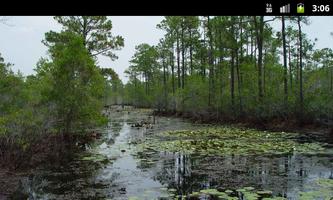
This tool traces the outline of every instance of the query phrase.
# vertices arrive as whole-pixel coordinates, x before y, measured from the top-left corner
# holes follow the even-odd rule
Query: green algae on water
[[[190,198],[194,198],[197,199],[197,198],[201,199],[201,197],[206,199],[207,197],[215,199],[228,200],[257,200],[261,199],[274,200],[285,200],[285,198],[281,197],[272,197],[272,192],[270,191],[264,191],[260,190],[258,191],[253,187],[249,186],[247,187],[236,189],[237,195],[232,195],[234,194],[233,190],[228,189],[223,192],[216,189],[209,188],[207,189],[203,189],[198,192],[193,192],[187,196]]]
[[[312,182],[312,183],[309,187],[309,191],[300,192],[299,195],[299,199],[302,200],[320,200],[325,199],[329,200],[333,198],[333,179],[327,179],[321,178]]]
[[[107,157],[103,155],[99,154],[91,154],[93,155],[89,155],[81,158],[81,160],[86,161],[90,161],[103,163],[107,163],[109,161]]]
[[[245,130],[234,128],[220,127],[222,128],[210,128],[202,130],[190,131],[186,130],[166,132],[161,134],[159,138],[152,138],[142,144],[144,149],[152,149],[157,151],[180,152],[187,154],[216,155],[244,155],[267,154],[285,154],[300,153],[304,154],[321,153],[326,153],[326,149],[322,146],[326,144],[316,143],[298,143],[294,138],[298,135],[295,133],[281,133],[262,131],[258,131],[250,129]]]

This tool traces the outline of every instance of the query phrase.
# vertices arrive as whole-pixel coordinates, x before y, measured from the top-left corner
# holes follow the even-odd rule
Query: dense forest
[[[104,55],[113,59],[117,58],[113,51],[121,48],[124,44],[124,39],[120,36],[111,35],[112,23],[106,16],[97,16],[93,17],[83,16],[81,17],[53,17],[56,21],[63,25],[63,30],[59,32],[50,31],[46,33],[43,42],[48,48],[49,58],[41,58],[35,67],[36,74],[25,77],[19,73],[14,73],[11,69],[11,64],[6,62],[0,56],[0,156],[1,164],[5,164],[10,160],[16,168],[30,160],[30,156],[44,152],[46,147],[53,143],[52,137],[60,138],[60,141],[72,141],[74,136],[82,136],[99,126],[106,124],[107,120],[102,114],[107,90],[111,89],[110,80],[116,79],[118,75],[111,69],[97,66],[96,61],[96,55]]]
[[[0,198],[21,199],[137,199],[225,199],[237,200],[274,199],[331,199],[333,195],[332,159],[333,117],[333,50],[329,48],[317,49],[316,44],[302,29],[311,22],[311,17],[299,16],[278,16],[274,17],[254,16],[167,16],[155,27],[166,33],[156,46],[145,43],[137,45],[125,72],[128,82],[124,82],[111,66],[99,66],[98,56],[105,56],[113,61],[117,59],[117,51],[123,49],[125,38],[114,34],[111,20],[105,16],[57,16],[53,18],[63,28],[58,32],[51,30],[45,33],[42,42],[47,48],[47,56],[41,58],[34,68],[35,74],[25,76],[20,72],[13,72],[11,63],[0,55]],[[276,29],[273,23],[278,23],[280,28]],[[278,126],[275,130],[267,125]],[[0,16],[0,24],[5,21]]]
[[[125,103],[141,107],[152,107],[162,112],[177,113],[207,121],[225,119],[229,120],[250,119],[259,122],[275,119],[294,122],[296,124],[309,123],[332,124],[333,112],[333,68],[332,64],[333,54],[332,49],[315,49],[315,41],[310,40],[301,28],[309,24],[309,17],[270,17],[220,16],[216,17],[178,16],[168,16],[156,26],[165,31],[165,35],[156,46],[141,44],[136,47],[136,52],[131,61],[131,65],[126,72],[130,81],[122,87],[117,84],[118,91],[124,89],[123,98]],[[270,24],[273,21],[281,23],[280,30],[274,30]]]
[[[161,113],[180,114],[204,121],[237,120],[251,120],[256,123],[265,122],[276,119],[301,124],[308,123],[326,125],[332,124],[333,115],[333,49],[314,49],[315,41],[308,39],[306,34],[302,32],[302,26],[309,25],[309,17],[273,17],[218,16],[214,17],[184,16],[167,16],[156,27],[165,31],[165,35],[157,45],[141,44],[136,46],[136,52],[130,61],[130,66],[125,72],[130,80],[124,85],[112,68],[104,68],[96,64],[97,55],[109,56],[111,60],[118,59],[113,50],[119,50],[124,44],[124,38],[111,35],[112,23],[107,17],[96,17],[54,17],[64,27],[60,33],[52,31],[46,33],[43,42],[49,49],[49,58],[43,58],[37,63],[35,75],[24,76],[11,70],[11,64],[6,62],[1,57],[0,64],[1,75],[0,122],[0,150],[2,160],[22,159],[13,152],[29,151],[31,145],[38,144],[37,140],[53,134],[60,135],[64,139],[74,135],[82,135],[97,126],[105,124],[106,120],[101,113],[102,107],[112,104],[123,104],[153,108]],[[269,23],[278,20],[282,28],[275,31]]]

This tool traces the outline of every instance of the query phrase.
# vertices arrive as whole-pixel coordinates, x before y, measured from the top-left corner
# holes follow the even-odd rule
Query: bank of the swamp
[[[69,135],[55,134],[45,134],[32,137],[24,143],[13,139],[12,142],[5,141],[1,141],[0,173],[0,199],[8,199],[6,198],[21,199],[25,196],[11,196],[15,190],[17,190],[23,177],[29,177],[37,169],[41,166],[49,164],[60,166],[62,163],[66,163],[73,159],[76,155],[84,150],[87,144],[91,143],[95,139],[101,135],[95,131],[90,131],[86,134]],[[2,140],[8,140],[8,138],[2,138]]]
[[[284,132],[294,132],[301,133],[307,135],[312,135],[315,137],[322,137],[329,140],[333,143],[333,122],[326,122],[304,119],[302,123],[297,119],[292,117],[286,118],[279,117],[263,118],[258,118],[246,116],[232,117],[228,115],[217,114],[216,112],[193,113],[185,112],[170,111],[154,110],[153,114],[158,116],[173,117],[177,117],[190,120],[192,123],[199,124],[226,125],[233,125],[239,127],[248,128],[252,128],[263,131]]]
[[[109,122],[105,127],[101,127],[101,135],[87,134],[92,141],[86,143],[77,138],[69,139],[70,143],[63,142],[61,138],[55,136],[39,141],[39,151],[36,155],[41,161],[43,155],[49,158],[37,165],[23,165],[33,170],[22,170],[4,171],[0,173],[1,178],[0,199],[13,195],[18,199],[27,199],[27,195],[32,195],[33,199],[158,199],[210,199],[264,199],[262,198],[279,200],[286,199],[319,199],[332,196],[332,182],[330,176],[332,168],[332,144],[327,143],[322,135],[297,133],[284,131],[276,132],[247,128],[240,123],[220,125],[192,123],[188,120],[177,117],[166,117],[152,116],[152,109],[137,109],[116,107],[105,110]],[[309,185],[314,188],[302,188]]]

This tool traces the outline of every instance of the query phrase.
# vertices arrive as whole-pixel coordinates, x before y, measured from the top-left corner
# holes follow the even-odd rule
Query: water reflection
[[[307,155],[295,154],[291,155],[251,156],[216,156],[186,155],[179,153],[156,152],[152,150],[140,151],[135,144],[143,141],[150,135],[165,131],[173,130],[202,128],[178,119],[160,117],[152,129],[130,127],[132,124],[147,117],[139,112],[117,112],[112,115],[101,139],[91,146],[87,153],[92,152],[106,156],[110,162],[103,164],[90,161],[83,161],[79,159],[80,155],[59,166],[45,166],[35,172],[33,176],[28,178],[22,182],[21,190],[27,191],[30,195],[30,199],[128,199],[132,197],[139,197],[139,199],[154,199],[171,195],[165,188],[172,188],[176,189],[175,193],[180,195],[187,194],[206,188],[229,189],[236,189],[247,186],[273,191],[274,195],[297,199],[299,192],[308,190],[307,186],[314,180],[318,178],[333,178],[333,157],[329,155]]]
[[[173,154],[165,154],[160,156],[164,159],[160,161],[162,167],[156,171],[155,177],[162,183],[177,189],[180,194],[187,194],[205,188],[232,189],[237,189],[247,186],[251,186],[257,189],[271,190],[276,195],[286,197],[289,199],[297,199],[298,191],[306,191],[308,186],[315,180],[319,178],[333,178],[333,160],[332,156],[311,156],[301,155],[277,156],[263,157],[265,156],[237,156],[215,157],[186,156],[178,153]]]

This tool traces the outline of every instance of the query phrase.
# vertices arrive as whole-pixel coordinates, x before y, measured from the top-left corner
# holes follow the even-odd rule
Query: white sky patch
[[[20,70],[25,75],[34,74],[34,69],[38,60],[42,57],[46,57],[47,49],[41,42],[44,38],[44,34],[51,30],[56,31],[60,31],[61,27],[51,16],[22,16],[18,17],[10,17],[8,22],[11,26],[0,24],[0,52],[7,62],[14,63],[13,70],[16,71]],[[102,67],[111,67],[117,72],[122,80],[126,83],[127,79],[123,72],[129,66],[129,62],[135,51],[135,46],[141,43],[147,43],[155,46],[165,33],[155,27],[164,18],[161,16],[111,16],[113,27],[112,31],[113,35],[120,35],[124,37],[125,43],[125,47],[121,50],[115,52],[119,59],[115,61],[111,61],[108,57],[98,56],[99,65]],[[311,40],[318,38],[316,48],[333,48],[333,38],[330,34],[333,30],[333,16],[310,17],[311,23],[309,26],[302,25],[303,30]],[[270,24],[277,30],[281,30],[281,21],[276,21]]]

